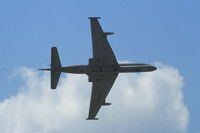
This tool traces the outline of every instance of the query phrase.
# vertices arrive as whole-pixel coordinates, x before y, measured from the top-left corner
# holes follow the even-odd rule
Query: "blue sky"
[[[170,0],[166,1],[152,0],[153,1],[143,0],[138,1],[132,0],[103,0],[99,1],[93,0],[87,0],[83,1],[79,0],[70,1],[60,0],[20,0],[16,1],[8,0],[0,0],[0,58],[1,62],[0,69],[0,89],[1,87],[0,100],[2,101],[7,98],[18,93],[23,80],[18,76],[13,76],[14,71],[23,66],[30,67],[34,69],[45,67],[50,64],[50,47],[57,46],[60,54],[63,65],[80,64],[87,64],[88,60],[92,55],[91,44],[90,28],[88,16],[101,16],[100,22],[105,32],[106,31],[116,32],[114,36],[109,37],[109,41],[115,53],[118,60],[128,60],[134,62],[140,62],[149,63],[160,62],[174,67],[178,69],[180,73],[184,78],[184,100],[190,112],[190,118],[188,132],[196,133],[200,130],[199,125],[200,121],[199,116],[200,109],[199,96],[199,83],[200,65],[199,61],[200,53],[199,39],[200,25],[200,2],[196,0],[187,1],[185,0]]]

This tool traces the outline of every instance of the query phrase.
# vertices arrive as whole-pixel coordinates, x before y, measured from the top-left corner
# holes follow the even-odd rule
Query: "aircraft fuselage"
[[[119,73],[142,72],[150,72],[156,70],[157,68],[153,66],[148,64],[138,63],[124,63],[119,64],[111,47],[107,39],[108,35],[110,35],[114,33],[112,32],[104,32],[101,26],[98,21],[99,17],[89,17],[90,21],[91,28],[92,46],[93,56],[89,59],[88,64],[89,65],[78,65],[62,67],[59,56],[58,51],[56,47],[52,47],[51,50],[51,63],[50,68],[40,69],[39,70],[51,71],[51,89],[56,89],[60,76],[61,72],[79,74],[86,74],[88,77],[88,81],[92,83],[92,87],[90,104],[88,116],[87,120],[97,120],[96,116],[102,106],[112,105],[106,101],[106,99]],[[74,55],[79,56],[77,53]]]
[[[146,64],[132,63],[125,63],[127,64],[111,65],[102,65],[104,66],[97,65],[99,66],[93,65],[76,65],[72,66],[62,67],[55,71],[67,72],[66,73],[82,74],[99,73],[121,73],[138,72],[148,72],[156,70],[157,68],[151,65]]]

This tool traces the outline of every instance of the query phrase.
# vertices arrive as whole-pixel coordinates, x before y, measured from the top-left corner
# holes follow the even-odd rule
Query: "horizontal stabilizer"
[[[57,71],[51,71],[51,89],[56,89],[60,76],[61,72]]]
[[[61,68],[62,68],[58,52],[56,47],[52,47],[51,50],[51,68],[37,69],[40,70],[47,71],[51,71],[51,89],[56,89],[60,76],[61,72]]]
[[[61,65],[59,55],[56,47],[52,47],[51,52],[51,87],[52,89],[56,89],[60,76],[61,73],[60,68],[61,70]]]
[[[51,52],[51,65],[52,69],[56,69],[61,68],[61,65],[59,55],[56,47],[52,47]]]

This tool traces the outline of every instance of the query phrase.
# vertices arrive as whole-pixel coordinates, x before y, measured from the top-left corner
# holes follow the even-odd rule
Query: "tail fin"
[[[40,70],[47,71],[51,71],[51,89],[56,89],[60,76],[61,72],[61,68],[62,68],[60,61],[59,55],[56,47],[52,47],[51,50],[51,68],[39,69]]]
[[[56,89],[60,76],[61,72],[60,70],[61,66],[59,55],[56,47],[52,47],[51,50],[51,89]]]

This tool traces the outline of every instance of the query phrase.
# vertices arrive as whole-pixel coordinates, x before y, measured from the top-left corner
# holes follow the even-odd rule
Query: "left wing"
[[[101,26],[98,21],[99,18],[100,20],[100,17],[90,17],[91,29],[92,40],[93,52],[93,57],[90,63],[95,64],[93,63],[100,65],[118,65],[118,63],[115,56],[113,51],[107,39],[107,35],[110,35],[114,33],[110,32],[105,32],[103,31]]]
[[[118,75],[118,73],[101,73],[97,74],[88,75],[89,77],[90,78],[94,78],[94,80],[92,86],[92,91],[91,96],[90,107],[89,112],[88,119],[97,119],[96,116],[102,105],[109,105],[109,104],[105,102],[105,100],[116,79]]]

